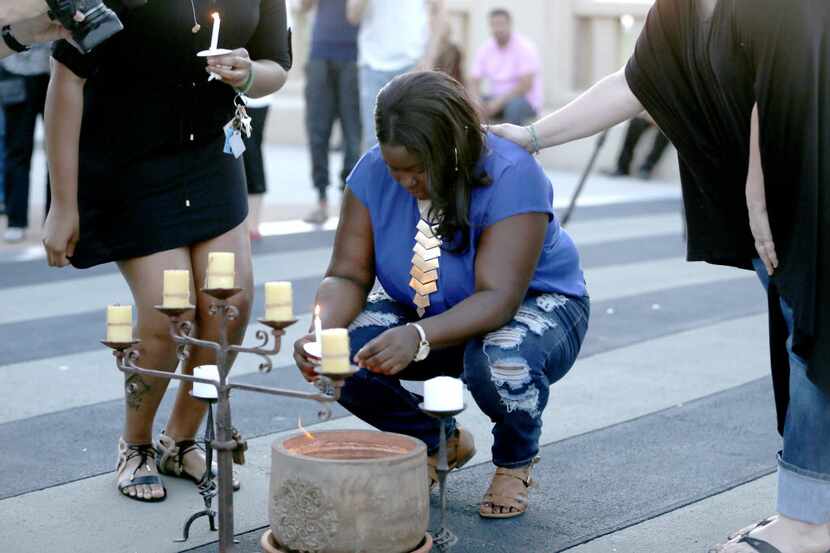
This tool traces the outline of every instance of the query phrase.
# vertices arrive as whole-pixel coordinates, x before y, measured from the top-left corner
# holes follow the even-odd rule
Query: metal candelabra
[[[206,289],[202,291],[215,300],[209,308],[210,315],[219,317],[220,329],[218,342],[203,340],[191,337],[192,323],[183,317],[194,310],[195,306],[175,307],[156,306],[158,310],[169,318],[171,337],[178,346],[178,357],[181,362],[187,360],[191,346],[215,351],[220,381],[139,367],[139,340],[128,342],[102,342],[113,350],[118,370],[128,375],[138,375],[212,385],[217,389],[215,436],[213,426],[213,404],[209,405],[208,420],[205,436],[207,460],[207,473],[198,488],[205,502],[205,509],[188,518],[183,533],[186,541],[191,523],[203,516],[208,517],[211,530],[216,530],[214,523],[217,512],[212,509],[212,499],[218,494],[218,516],[219,548],[221,553],[235,553],[232,472],[234,456],[240,457],[248,446],[232,425],[230,394],[232,389],[316,401],[322,407],[318,415],[322,421],[331,418],[330,403],[338,400],[345,379],[354,374],[354,369],[348,373],[329,374],[318,371],[320,378],[317,382],[320,392],[313,393],[233,382],[229,380],[232,354],[246,353],[261,356],[260,372],[269,372],[272,368],[271,357],[279,352],[285,329],[296,323],[297,319],[286,321],[272,321],[260,319],[259,322],[271,328],[274,344],[268,347],[271,338],[265,330],[257,330],[256,337],[261,343],[253,348],[228,343],[228,322],[239,318],[239,310],[227,301],[239,293],[241,288],[228,289]],[[212,477],[212,453],[218,451],[218,493]],[[128,395],[136,392],[129,383],[125,389]]]

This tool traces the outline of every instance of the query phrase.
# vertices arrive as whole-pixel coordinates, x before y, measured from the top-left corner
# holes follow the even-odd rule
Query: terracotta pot
[[[302,434],[273,443],[269,504],[270,528],[276,551],[305,551],[317,553],[408,553],[421,550],[428,525],[429,507],[426,446],[420,441],[403,435],[363,430],[317,431],[312,438]]]

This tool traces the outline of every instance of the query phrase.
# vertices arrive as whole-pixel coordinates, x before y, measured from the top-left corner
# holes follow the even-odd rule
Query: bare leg
[[[243,288],[242,292],[230,300],[239,310],[240,314],[238,319],[229,322],[229,341],[239,344],[243,340],[250,314],[253,291],[253,281],[250,242],[247,233],[247,226],[243,224],[223,235],[191,247],[191,261],[196,284],[203,282],[207,267],[208,253],[214,251],[235,252],[236,266],[236,286]],[[190,396],[191,385],[183,382],[178,391],[175,405],[166,429],[165,433],[176,441],[189,440],[195,437],[206,411],[206,404]],[[200,292],[197,296],[196,325],[198,338],[213,341],[219,340],[219,319],[210,315],[208,309],[213,299]],[[192,374],[193,367],[217,362],[213,351],[194,348],[183,370],[187,374]],[[204,458],[194,449],[193,454],[184,456],[185,469],[189,474],[200,475],[205,471]]]
[[[131,290],[136,305],[140,356],[138,364],[143,367],[173,372],[177,367],[176,347],[169,335],[169,320],[153,308],[161,302],[164,269],[191,269],[190,255],[187,249],[176,249],[118,263],[119,267]],[[155,416],[168,384],[168,380],[131,375],[127,377],[127,384],[132,384],[134,391],[126,397],[126,412],[123,439],[129,444],[147,444],[152,442],[152,427]],[[162,486],[134,486],[127,489],[129,495],[141,498],[159,498],[163,496]],[[139,468],[135,476],[155,474],[155,466]],[[135,467],[127,464],[118,476],[129,477]]]

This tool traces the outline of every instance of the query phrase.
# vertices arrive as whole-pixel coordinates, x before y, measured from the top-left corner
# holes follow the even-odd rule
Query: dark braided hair
[[[377,141],[386,146],[401,146],[420,159],[426,169],[432,206],[429,217],[438,224],[437,234],[449,250],[458,253],[466,250],[469,246],[470,230],[469,210],[472,191],[475,187],[488,185],[491,181],[485,173],[476,174],[476,166],[485,149],[485,135],[477,112],[464,87],[456,80],[443,73],[430,71],[408,73],[394,78],[378,94],[375,115]]]

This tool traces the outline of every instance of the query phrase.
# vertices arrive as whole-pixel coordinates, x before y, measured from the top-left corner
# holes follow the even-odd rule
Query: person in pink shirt
[[[489,16],[492,38],[479,48],[474,59],[469,84],[470,92],[481,108],[482,114],[486,120],[520,124],[535,117],[540,113],[543,101],[542,84],[540,75],[541,63],[536,47],[526,38],[512,30],[512,15],[506,9],[499,8],[491,10]]]

